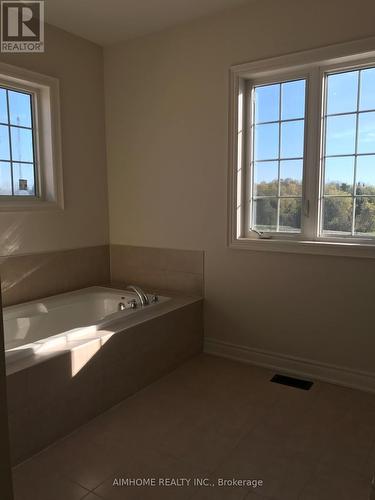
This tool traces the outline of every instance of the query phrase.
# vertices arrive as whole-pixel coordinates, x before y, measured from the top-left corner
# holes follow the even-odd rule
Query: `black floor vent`
[[[308,390],[312,387],[313,383],[313,382],[292,377],[277,374],[276,373],[271,380],[271,382],[273,382],[284,385],[304,390]]]

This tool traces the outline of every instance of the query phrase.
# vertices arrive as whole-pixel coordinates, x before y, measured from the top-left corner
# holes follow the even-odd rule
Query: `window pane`
[[[256,163],[254,169],[254,196],[277,196],[278,190],[278,161],[273,161],[271,162],[266,162]]]
[[[327,79],[327,113],[332,114],[356,111],[357,107],[358,77],[359,73],[358,71],[351,71],[351,72],[329,75]]]
[[[10,162],[0,162],[0,195],[12,195],[12,188],[11,173]]]
[[[330,197],[324,199],[323,216],[323,232],[335,233],[336,236],[351,234],[352,227],[353,207],[352,197]]]
[[[355,137],[356,115],[348,115],[346,116],[342,116],[328,117],[326,125],[326,155],[330,155],[355,154]]]
[[[372,68],[361,71],[360,97],[360,104],[359,109],[362,110],[375,109],[375,68]]]
[[[255,160],[261,160],[274,159],[278,157],[279,143],[279,124],[268,124],[266,125],[261,125],[255,126],[254,131],[255,135],[254,139],[255,149]]]
[[[336,157],[332,158],[326,158],[325,163],[325,177],[324,194],[329,195],[347,195],[353,193],[354,171],[354,157]]]
[[[302,160],[285,160],[280,162],[280,196],[302,196],[302,186],[303,164]]]
[[[0,122],[4,123],[8,123],[7,103],[6,96],[6,90],[2,89],[0,89]]]
[[[277,223],[277,206],[278,202],[276,197],[271,199],[260,199],[254,200],[253,206],[254,212],[254,225],[255,229],[262,231],[276,231]]]
[[[368,112],[359,114],[358,142],[358,153],[375,153],[375,112]]]
[[[281,158],[299,158],[303,157],[304,141],[304,121],[300,121],[290,122],[285,122],[281,124]]]
[[[275,85],[270,85],[255,87],[254,93],[255,101],[255,122],[266,122],[279,120],[279,106],[280,84],[273,84]]]
[[[31,114],[31,96],[28,94],[12,91],[8,91],[9,104],[10,118],[10,123],[13,125],[18,125],[28,127],[32,127]]]
[[[285,198],[280,200],[280,210],[279,231],[286,232],[299,232],[301,227],[301,198]]]
[[[356,199],[356,207],[355,226],[355,230],[356,234],[366,234],[369,236],[375,236],[375,198],[360,197]]]
[[[3,125],[0,125],[0,159],[3,160],[10,160],[10,156],[9,139],[8,127]]]
[[[301,207],[304,147],[304,125],[306,80],[295,80],[255,88],[255,124],[253,128],[254,140],[254,148],[252,159],[254,168],[253,177],[252,222],[254,229],[265,231],[299,231],[301,223]],[[263,123],[266,121],[278,121],[278,123]],[[289,197],[285,202],[279,197]],[[284,211],[280,215],[281,205]]]
[[[281,85],[281,95],[282,99],[281,110],[281,120],[300,118],[304,118],[305,110],[305,80],[297,80],[299,81],[286,82]]]
[[[357,159],[356,184],[356,194],[359,195],[367,194],[371,195],[375,195],[375,154],[370,156],[359,156]]]
[[[33,147],[32,132],[31,130],[14,127],[11,127],[12,151],[12,159],[15,161],[20,161],[33,162]]]
[[[35,195],[34,168],[32,164],[13,163],[13,171],[14,195]]]

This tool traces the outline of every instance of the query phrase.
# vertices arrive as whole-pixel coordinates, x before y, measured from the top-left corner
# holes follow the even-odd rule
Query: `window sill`
[[[38,199],[26,200],[11,200],[7,201],[3,200],[0,200],[0,212],[23,212],[46,211],[50,211],[63,210],[63,206],[56,201],[46,201]]]
[[[261,239],[239,238],[230,242],[229,247],[235,249],[262,251],[289,253],[294,253],[346,257],[375,258],[375,244],[364,244],[352,242],[333,242],[293,240]]]

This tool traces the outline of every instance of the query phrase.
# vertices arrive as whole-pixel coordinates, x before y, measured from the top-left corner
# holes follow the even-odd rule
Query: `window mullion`
[[[280,228],[280,194],[281,190],[280,187],[280,168],[281,164],[280,160],[281,156],[281,109],[282,97],[281,92],[282,94],[282,87],[280,83],[279,86],[279,108],[278,119],[279,117],[278,126],[278,176],[277,199],[277,213],[276,228],[276,232],[279,232]]]
[[[303,183],[303,199],[302,222],[302,236],[309,240],[316,240],[318,233],[321,173],[320,166],[322,153],[321,136],[321,121],[323,101],[322,86],[322,80],[319,68],[315,68],[310,71],[308,82],[306,106],[305,130],[305,153]]]

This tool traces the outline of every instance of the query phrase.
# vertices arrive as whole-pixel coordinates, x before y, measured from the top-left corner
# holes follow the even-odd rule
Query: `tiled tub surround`
[[[0,269],[3,307],[11,305],[90,286],[106,284],[110,282],[109,257],[109,245],[89,247],[52,252],[4,256],[0,257]]]
[[[109,327],[98,335],[84,341],[71,340],[66,348],[40,354],[30,363],[30,359],[9,363],[7,367],[8,405],[12,462],[16,464],[37,452],[160,377],[202,350],[203,331],[202,320],[202,300],[197,298],[172,297],[169,301],[144,309]]]
[[[181,250],[121,245],[110,245],[111,277],[112,282],[136,283],[149,289],[167,290],[190,295],[204,296],[204,252],[199,250]]]
[[[56,294],[96,285],[103,285],[113,282],[126,284],[135,283],[149,289],[168,290],[188,295],[202,296],[204,286],[203,271],[204,251],[178,250],[120,245],[103,245],[101,246],[79,248],[60,251],[19,255],[0,256],[0,269],[3,305],[8,306]]]

